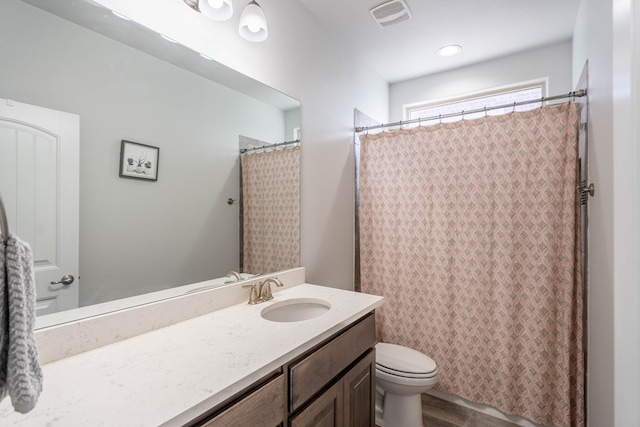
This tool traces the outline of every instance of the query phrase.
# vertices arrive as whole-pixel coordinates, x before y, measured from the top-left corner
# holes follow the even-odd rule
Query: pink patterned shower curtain
[[[380,340],[417,349],[432,357],[440,367],[438,389],[475,402],[490,405],[506,413],[522,416],[540,424],[558,426],[584,426],[584,375],[581,260],[580,251],[577,149],[579,106],[569,103],[525,112],[440,125],[361,136],[360,210],[361,264],[361,291],[385,296],[385,304],[377,311]]]
[[[243,220],[243,272],[257,274],[283,270],[300,266],[300,146],[295,147],[241,155]]]

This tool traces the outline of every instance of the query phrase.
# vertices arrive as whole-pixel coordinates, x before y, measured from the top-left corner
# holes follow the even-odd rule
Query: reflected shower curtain
[[[300,266],[300,238],[300,146],[295,147],[241,155],[242,184],[243,226],[242,272],[257,274],[283,270]]]
[[[377,311],[380,340],[415,348],[434,358],[439,367],[439,390],[550,426],[584,426],[583,311],[577,179],[577,149],[579,106],[569,103],[526,112],[439,125],[361,136],[360,213],[361,291],[385,296],[385,303]]]

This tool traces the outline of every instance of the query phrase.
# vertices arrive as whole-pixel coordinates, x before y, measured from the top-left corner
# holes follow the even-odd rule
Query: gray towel
[[[29,245],[11,234],[3,251],[0,242],[0,401],[9,394],[13,407],[17,412],[26,413],[35,407],[42,388],[42,373],[38,360],[37,350],[33,333],[35,322],[35,282],[32,253]]]
[[[8,393],[7,380],[7,360],[9,340],[8,317],[8,304],[7,295],[6,274],[5,251],[5,244],[0,240],[0,402],[4,399]]]

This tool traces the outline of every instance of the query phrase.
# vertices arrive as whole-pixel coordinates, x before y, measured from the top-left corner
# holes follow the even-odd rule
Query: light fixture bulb
[[[450,45],[442,47],[438,51],[438,53],[442,56],[451,56],[455,55],[461,51],[462,50],[461,46],[457,45]]]
[[[233,13],[233,9],[232,0],[198,0],[198,6],[202,14],[207,17],[213,20],[219,21],[223,21],[227,20],[232,17]]]
[[[244,9],[240,18],[239,27],[239,32],[242,37],[248,41],[259,42],[264,41],[268,36],[268,30],[265,16],[262,10],[256,1],[252,0]]]

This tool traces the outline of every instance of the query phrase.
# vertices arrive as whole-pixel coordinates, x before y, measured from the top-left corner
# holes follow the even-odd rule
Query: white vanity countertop
[[[360,317],[382,304],[382,297],[313,285],[303,284],[277,292],[274,288],[274,300],[256,305],[239,304],[43,366],[44,387],[36,408],[27,415],[14,413],[8,397],[0,404],[0,424],[20,426],[180,426],[218,404],[312,347]],[[319,298],[331,302],[331,310],[315,319],[287,323],[271,322],[261,318],[260,313],[265,307],[283,300],[301,297]]]

